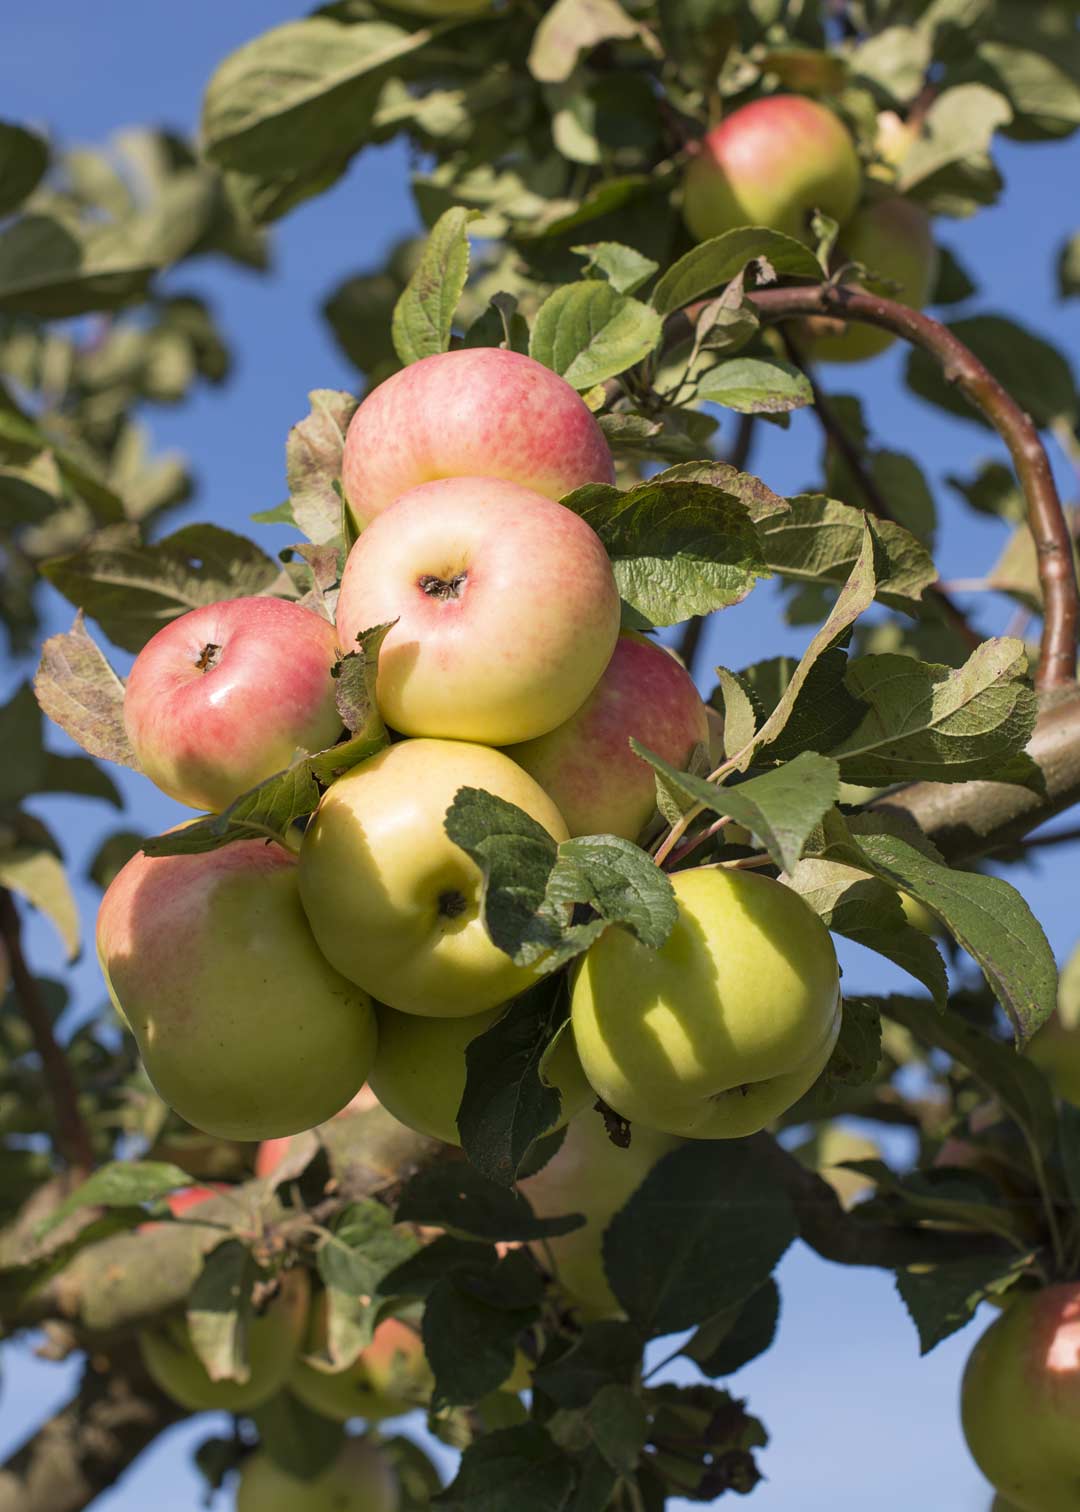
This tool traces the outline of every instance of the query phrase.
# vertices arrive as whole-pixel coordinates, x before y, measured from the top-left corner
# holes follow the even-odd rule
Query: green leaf
[[[659,345],[663,326],[655,310],[619,292],[608,282],[589,280],[560,287],[543,302],[535,317],[530,340],[530,355],[560,375],[576,389],[583,391],[636,365]]]
[[[657,949],[665,943],[677,919],[677,907],[669,879],[640,848],[623,838],[611,835],[578,837],[559,844],[557,862],[545,891],[545,909],[569,917],[580,904],[592,909],[603,921],[625,927],[644,945]]]
[[[1063,242],[1059,255],[1057,265],[1059,294],[1062,299],[1076,298],[1080,293],[1080,232]]]
[[[323,1474],[336,1458],[345,1437],[345,1425],[331,1421],[306,1406],[285,1388],[249,1413],[259,1431],[260,1447],[288,1475],[302,1482],[312,1480]]]
[[[309,392],[310,414],[290,429],[286,445],[286,472],[290,497],[289,516],[305,536],[314,543],[336,543],[340,540],[342,504],[339,490],[345,433],[358,404],[354,396],[343,392],[320,389]]]
[[[976,78],[1004,94],[1014,112],[1009,135],[1025,136],[1067,136],[1080,122],[1080,89],[1075,74],[1076,53],[1055,57],[1026,46],[1018,46],[988,38],[979,42],[973,72]],[[1069,40],[1075,41],[1075,31]]]
[[[727,284],[753,260],[765,257],[777,274],[820,280],[823,271],[814,254],[803,244],[778,232],[761,227],[749,227],[731,231],[701,243],[682,257],[665,272],[654,289],[651,302],[661,316],[670,314],[717,288]]]
[[[43,712],[90,755],[140,770],[123,722],[124,686],[86,630],[80,610],[70,631],[54,635],[44,642],[33,689]]]
[[[427,356],[445,352],[449,348],[454,314],[464,289],[469,267],[469,246],[467,226],[480,215],[476,210],[453,207],[442,214],[428,237],[422,256],[394,308],[392,328],[394,346],[401,363],[408,364]]]
[[[926,664],[901,655],[868,656],[849,662],[845,681],[848,691],[868,708],[860,724],[831,750],[844,781],[867,787],[919,780],[957,782],[985,779],[1030,784],[1042,774],[1029,757],[1017,762],[1032,733],[1038,713],[1037,699],[1027,679],[1027,659],[1023,642],[1009,639],[983,641],[961,669]]]
[[[796,1107],[804,1108],[810,1102],[824,1109],[835,1100],[837,1086],[856,1087],[865,1085],[874,1079],[881,1060],[882,1050],[882,1034],[879,1009],[871,999],[844,999],[839,1036],[820,1079]]]
[[[252,1312],[252,1291],[258,1273],[251,1252],[240,1241],[229,1239],[217,1246],[209,1255],[188,1301],[187,1312],[188,1332],[193,1349],[213,1381],[234,1380],[245,1382],[251,1377],[247,1354],[247,1331]]]
[[[565,1512],[574,1489],[574,1465],[539,1423],[529,1423],[483,1435],[466,1448],[455,1479],[435,1501],[441,1512],[504,1512],[511,1506],[518,1512]]]
[[[614,1218],[603,1236],[603,1257],[609,1283],[632,1321],[653,1335],[683,1330],[747,1298],[762,1286],[798,1232],[795,1215],[785,1195],[772,1183],[747,1141],[692,1141],[661,1159]],[[769,1201],[762,1201],[762,1191],[769,1191]]]
[[[563,1352],[556,1354],[549,1347],[533,1376],[534,1388],[563,1408],[586,1408],[605,1384],[612,1382],[624,1385],[631,1383],[640,1364],[644,1340],[638,1329],[627,1321],[604,1320],[584,1324],[583,1330]]]
[[[879,101],[894,106],[904,106],[913,101],[923,87],[931,60],[931,46],[928,36],[912,27],[893,25],[876,32],[853,49],[849,61],[855,82],[869,87]]]
[[[49,163],[49,147],[43,138],[21,126],[8,121],[0,121],[0,215],[8,215],[33,191],[45,173]]]
[[[80,951],[80,928],[78,908],[62,863],[53,850],[44,844],[20,841],[16,832],[0,837],[0,886],[18,894],[49,919],[56,929],[64,945],[68,960],[74,960]]]
[[[740,356],[720,363],[708,370],[696,383],[696,399],[715,403],[744,414],[767,413],[784,413],[813,403],[813,394],[808,377],[792,364],[778,359]]]
[[[782,575],[804,582],[841,582],[849,576],[862,548],[864,534],[868,526],[874,537],[874,563],[878,597],[903,609],[921,600],[924,589],[937,578],[937,570],[925,546],[901,526],[890,521],[872,520],[862,511],[821,495],[801,495],[790,500],[791,509],[785,514],[776,514],[758,522],[762,549],[769,568]]]
[[[638,32],[638,26],[626,13],[617,0],[557,0],[544,13],[534,34],[527,61],[528,70],[536,80],[543,83],[558,83],[569,79],[582,55],[604,41],[633,38]]]
[[[649,1422],[645,1407],[640,1397],[631,1387],[615,1383],[603,1384],[585,1411],[585,1425],[596,1448],[613,1471],[622,1476],[631,1475],[636,1468],[649,1433]]]
[[[326,1286],[350,1298],[362,1300],[366,1308],[376,1308],[381,1295],[380,1284],[384,1276],[411,1257],[419,1247],[418,1241],[409,1231],[396,1225],[384,1204],[373,1199],[366,1199],[352,1204],[341,1213],[318,1252],[318,1270]]]
[[[427,1298],[422,1327],[425,1352],[435,1377],[434,1400],[437,1405],[472,1405],[502,1385],[513,1369],[517,1337],[540,1316],[536,1305],[517,1307],[491,1304],[484,1295],[487,1286],[495,1283],[496,1272],[456,1271],[438,1280]]]
[[[333,668],[336,706],[345,727],[353,737],[384,743],[388,737],[377,706],[376,693],[378,658],[385,636],[393,626],[384,624],[360,632],[356,637],[356,649],[349,649],[346,654]]]
[[[518,1190],[502,1187],[468,1164],[461,1162],[451,1165],[435,1166],[419,1172],[406,1185],[398,1203],[395,1221],[428,1224],[470,1237],[494,1241],[528,1241],[570,1233],[584,1225],[584,1218],[576,1214],[544,1219],[535,1216],[527,1200]]]
[[[703,1374],[713,1378],[730,1376],[769,1348],[775,1336],[780,1314],[780,1291],[772,1277],[746,1300],[726,1309],[699,1327],[681,1352],[694,1361]]]
[[[41,1225],[38,1232],[41,1237],[55,1229],[72,1213],[87,1205],[115,1208],[133,1207],[150,1202],[172,1191],[192,1184],[190,1174],[175,1165],[161,1162],[114,1161],[100,1167],[67,1198]]]
[[[98,622],[112,641],[127,651],[137,652],[161,626],[188,610],[222,600],[262,592],[278,579],[278,566],[252,542],[212,524],[189,525],[153,545],[143,545],[126,530],[115,543],[109,533],[72,554],[42,563],[41,573],[72,603]]]
[[[754,761],[787,760],[806,750],[829,752],[857,726],[865,706],[849,692],[845,683],[848,661],[846,652],[835,646],[818,657],[803,681],[783,728],[777,737],[757,753]],[[738,676],[755,702],[761,720],[772,714],[783,697],[799,664],[793,657],[778,657],[746,667]]]
[[[621,597],[652,625],[668,625],[736,603],[747,597],[757,579],[768,575],[757,532],[741,499],[710,484],[663,474],[623,492],[604,484],[585,485],[561,501],[594,528],[610,555]]]
[[[897,1289],[918,1331],[921,1355],[926,1355],[938,1344],[969,1322],[980,1302],[989,1297],[1000,1297],[1017,1278],[1025,1262],[1013,1256],[982,1255],[932,1266],[909,1266],[896,1272]]]
[[[1008,318],[995,315],[982,315],[952,322],[948,330],[973,351],[1041,429],[1058,422],[1073,426],[1080,415],[1080,399],[1072,366],[1064,352]],[[952,414],[991,428],[991,422],[946,380],[936,360],[914,347],[907,358],[906,382],[918,396]]]
[[[761,711],[745,682],[737,675],[723,667],[716,667],[718,683],[710,699],[711,706],[719,712],[723,720],[722,753],[724,759],[728,759],[750,744],[756,732]]]
[[[979,84],[962,84],[940,93],[921,120],[919,133],[902,161],[898,191],[923,201],[933,210],[944,209],[940,195],[955,190],[955,170],[971,166],[983,170],[990,167],[989,150],[995,131],[1010,121],[1013,111],[1002,94]],[[997,179],[986,195],[976,194],[975,203],[991,201],[996,197]],[[972,186],[967,173],[961,179],[962,191],[970,191]]]
[[[620,294],[630,295],[634,293],[658,271],[659,264],[630,247],[617,242],[603,241],[571,247],[571,251],[586,258],[586,273],[602,275]]]
[[[682,462],[666,469],[649,481],[654,483],[693,482],[704,483],[732,495],[744,504],[752,520],[756,523],[776,514],[789,515],[791,508],[789,501],[777,494],[754,475],[740,471],[732,464],[714,459]]]

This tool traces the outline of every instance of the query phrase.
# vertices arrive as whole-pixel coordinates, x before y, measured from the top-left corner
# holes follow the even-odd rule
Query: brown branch
[[[0,888],[0,938],[8,956],[16,996],[31,1033],[54,1108],[57,1147],[75,1173],[87,1175],[94,1165],[93,1147],[89,1130],[78,1108],[78,1090],[66,1055],[54,1037],[49,1014],[25,958],[22,947],[20,918],[13,898],[8,890]]]
[[[1028,521],[1035,543],[1044,607],[1044,625],[1037,685],[1044,690],[1063,687],[1075,682],[1077,632],[1080,621],[1080,601],[1074,568],[1072,540],[1045,449],[1034,423],[976,356],[943,325],[894,301],[850,286],[819,285],[810,287],[755,290],[747,295],[763,321],[774,322],[817,315],[868,323],[899,335],[934,356],[945,376],[988,419],[1006,443],[1027,501]]]
[[[896,517],[867,466],[863,455],[838,419],[827,396],[820,386],[812,369],[789,331],[782,327],[781,336],[790,359],[804,374],[811,388],[814,410],[823,431],[848,466],[870,512],[882,519],[895,521]],[[929,585],[927,592],[937,603],[945,619],[971,651],[976,649],[983,640],[939,582]]]

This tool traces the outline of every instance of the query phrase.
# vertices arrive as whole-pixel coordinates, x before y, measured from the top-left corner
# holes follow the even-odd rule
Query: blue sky
[[[957,1417],[958,1376],[982,1320],[920,1361],[916,1336],[887,1274],[828,1266],[798,1246],[780,1268],[785,1308],[778,1343],[736,1377],[732,1387],[770,1427],[773,1443],[761,1460],[768,1479],[747,1504],[763,1512],[939,1512],[984,1512],[991,1495],[965,1452]],[[284,497],[284,439],[289,426],[305,413],[308,389],[351,387],[356,377],[340,357],[317,308],[342,277],[376,262],[383,250],[417,223],[408,190],[406,154],[394,145],[365,153],[335,190],[295,212],[274,233],[274,275],[267,280],[223,264],[194,265],[169,280],[173,289],[194,288],[209,297],[238,356],[234,378],[222,391],[204,391],[181,410],[148,414],[156,445],[187,452],[198,479],[198,495],[183,516],[245,530],[249,516]],[[4,115],[46,127],[67,144],[101,143],[116,130],[148,122],[192,129],[203,87],[216,62],[242,41],[300,13],[284,0],[191,0],[182,7],[114,0],[102,7],[55,0],[9,19],[0,60],[0,99]],[[1062,237],[1078,229],[1077,201],[1061,189],[1080,182],[1080,141],[1022,148],[1004,142],[997,155],[1010,185],[1001,205],[966,223],[945,224],[941,237],[977,271],[983,287],[975,308],[1009,313],[1076,355],[1080,352],[1080,302],[1062,306],[1054,297],[1053,260]],[[891,353],[857,370],[823,370],[827,387],[858,386],[878,442],[914,454],[937,484],[946,472],[966,476],[998,448],[985,430],[947,420],[908,396],[898,382],[900,356]],[[190,1449],[219,1425],[210,1416],[184,1423],[163,1438],[97,1506],[105,1512],[192,1512],[200,1504],[201,1482],[189,1464]],[[0,1400],[0,1456],[8,1451],[72,1389],[73,1366],[38,1362],[21,1342],[4,1350]],[[736,667],[765,655],[800,650],[809,635],[785,628],[767,584],[716,623],[708,646],[715,660]],[[1060,885],[1067,870],[1075,877],[1078,847],[1067,845],[1011,878],[1027,896],[1062,957],[1076,942],[1075,889]],[[1002,526],[963,514],[954,496],[938,485],[940,567],[945,578],[977,577],[988,568],[1005,540]],[[752,467],[776,489],[792,493],[814,476],[819,440],[813,420],[803,413],[786,433],[763,426]],[[76,873],[118,819],[104,808],[57,798],[38,805],[63,839]],[[180,811],[140,779],[122,772],[126,825],[151,833],[175,821]],[[853,949],[843,954],[848,983],[857,988],[898,986],[902,979]],[[103,996],[91,951],[70,974],[78,1008],[86,1012]],[[27,933],[39,969],[57,972],[56,944],[47,927],[34,921]],[[1009,616],[1007,604],[979,605],[983,628],[1000,634]],[[49,631],[69,625],[71,608],[56,595],[46,601]],[[0,701],[32,668],[0,663]],[[80,886],[85,932],[90,932],[98,897]],[[284,533],[251,528],[271,551],[288,542]],[[1075,492],[1068,466],[1055,457],[1063,490]]]

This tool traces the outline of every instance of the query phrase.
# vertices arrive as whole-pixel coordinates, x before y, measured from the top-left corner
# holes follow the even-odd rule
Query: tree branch
[[[55,1039],[49,1015],[22,950],[20,918],[13,898],[8,890],[0,888],[0,937],[8,955],[15,992],[38,1054],[55,1112],[57,1147],[76,1174],[85,1175],[94,1167],[93,1140],[78,1108],[78,1090],[66,1055]]]
[[[993,425],[1008,447],[1027,502],[1028,522],[1035,543],[1044,607],[1044,625],[1037,685],[1043,689],[1061,688],[1075,682],[1077,633],[1080,620],[1080,600],[1073,563],[1072,541],[1045,448],[1033,422],[975,355],[942,324],[901,304],[860,289],[826,284],[808,287],[754,290],[747,295],[763,321],[776,322],[816,315],[868,323],[893,332],[930,353],[941,366],[944,374]]]

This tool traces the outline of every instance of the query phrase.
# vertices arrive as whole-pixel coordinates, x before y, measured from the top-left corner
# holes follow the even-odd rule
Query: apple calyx
[[[196,669],[204,673],[212,670],[217,666],[220,659],[220,654],[223,648],[220,644],[206,643],[195,663]]]
[[[463,892],[457,889],[448,889],[439,894],[437,905],[437,910],[440,918],[451,919],[459,917],[465,913],[469,906],[469,901]]]
[[[426,574],[418,579],[418,585],[425,594],[444,602],[461,600],[468,580],[468,572],[463,570],[451,578],[445,579],[433,574]]]

